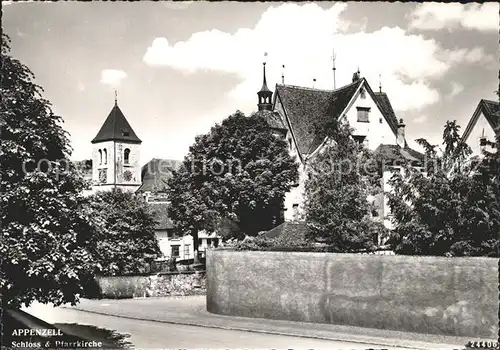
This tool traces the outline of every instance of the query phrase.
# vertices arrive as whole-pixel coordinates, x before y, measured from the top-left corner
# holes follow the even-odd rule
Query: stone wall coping
[[[200,274],[204,274],[206,270],[201,270],[199,271],[175,271],[163,272],[153,273],[133,274],[129,275],[111,276],[97,276],[97,278],[112,278],[110,279],[117,278],[138,277],[145,277],[169,275],[185,275]]]
[[[486,260],[490,261],[494,259],[499,260],[495,257],[486,257],[482,256],[478,257],[473,256],[461,257],[448,257],[442,256],[420,255],[383,255],[360,253],[347,253],[325,252],[284,251],[276,250],[269,250],[264,251],[252,250],[237,250],[233,248],[217,248],[209,251],[209,254],[225,253],[246,254],[259,254],[264,255],[269,254],[282,255],[313,256],[322,256],[329,255],[336,258],[340,258],[349,256],[354,257],[355,256],[372,259],[397,259],[401,260],[424,259],[445,260],[449,261],[456,260]]]

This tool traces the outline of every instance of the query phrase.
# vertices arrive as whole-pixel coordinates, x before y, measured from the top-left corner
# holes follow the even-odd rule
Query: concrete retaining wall
[[[337,324],[425,333],[497,339],[498,333],[498,260],[490,258],[454,258],[314,253],[264,252],[240,252],[225,250],[210,250],[207,255],[207,311],[218,314]]]
[[[146,297],[174,296],[193,295],[205,294],[205,272],[168,273],[152,275],[138,276],[100,277],[96,278],[100,291],[101,297],[114,299],[121,298]]]

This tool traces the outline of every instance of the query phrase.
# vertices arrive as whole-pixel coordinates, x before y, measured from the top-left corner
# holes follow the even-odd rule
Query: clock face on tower
[[[133,176],[131,171],[127,170],[125,172],[124,170],[123,176],[124,180],[128,182],[131,181],[132,177]]]

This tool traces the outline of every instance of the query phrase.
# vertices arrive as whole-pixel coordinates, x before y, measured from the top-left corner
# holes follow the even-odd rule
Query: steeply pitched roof
[[[148,204],[153,211],[154,212],[157,223],[155,226],[156,231],[157,230],[162,230],[171,229],[173,228],[173,224],[172,220],[169,219],[168,214],[168,204],[166,203],[156,203],[152,202],[154,203],[148,203]]]
[[[182,163],[181,161],[168,159],[158,159],[154,158],[142,167],[141,172],[141,176],[142,184],[137,191],[140,192],[153,192],[151,193],[163,192],[166,190],[168,181],[172,176],[172,172],[177,170],[181,167]]]
[[[271,129],[273,129],[286,130],[286,129],[280,116],[276,111],[261,110],[252,114],[252,116],[260,116],[264,118]]]
[[[296,241],[294,242],[305,240],[305,233],[307,232],[307,228],[306,223],[302,221],[298,221],[290,222],[287,221],[264,233],[261,237],[269,239],[279,239],[285,242],[288,241]]]
[[[321,136],[316,135],[313,129],[314,124],[320,128],[326,121],[326,117],[338,118],[345,109],[356,91],[364,79],[359,80],[336,90],[323,90],[287,85],[276,85],[276,92],[283,105],[288,118],[291,124],[296,140],[299,151],[303,154],[309,153],[318,147],[323,140]]]
[[[385,116],[388,123],[392,130],[396,133],[397,131],[398,125],[398,121],[390,101],[386,93],[382,92],[374,92],[374,94],[376,101],[375,101],[378,105],[381,110],[382,114]]]
[[[380,155],[384,161],[384,163],[390,164],[396,162],[408,161],[413,165],[422,165],[425,159],[425,155],[419,152],[408,147],[401,148],[399,145],[387,145],[381,144],[375,149],[374,153]]]
[[[113,140],[120,141],[124,141],[132,143],[140,143],[142,142],[135,133],[117,104],[115,104],[107,118],[96,136],[91,142],[94,143]]]
[[[486,118],[492,127],[496,132],[496,134],[500,133],[500,103],[498,102],[483,99],[482,101],[484,108],[484,114]]]
[[[466,141],[472,131],[478,120],[479,116],[481,112],[485,117],[490,125],[497,135],[500,133],[500,103],[494,101],[482,99],[479,103],[473,115],[465,129],[462,137],[462,141]]]

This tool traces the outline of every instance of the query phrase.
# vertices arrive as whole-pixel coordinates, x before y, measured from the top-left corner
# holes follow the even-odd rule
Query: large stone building
[[[405,140],[405,126],[402,119],[398,121],[388,96],[381,88],[374,92],[367,80],[361,77],[359,70],[353,74],[352,82],[335,90],[324,90],[276,83],[274,94],[268,87],[264,62],[262,87],[258,94],[258,114],[266,118],[274,134],[285,139],[289,147],[290,154],[296,157],[299,167],[299,181],[286,196],[284,206],[284,218],[287,222],[300,220],[304,214],[304,188],[308,162],[323,150],[330,140],[315,133],[313,125],[325,124],[329,118],[347,121],[354,130],[352,137],[371,150],[382,153],[389,165],[397,164],[398,160],[407,160],[418,166],[424,162],[424,155],[410,148]],[[381,194],[379,209],[380,218],[387,227],[391,227],[389,210],[385,196]],[[387,182],[391,174],[390,166],[384,173],[384,189],[388,191]]]

